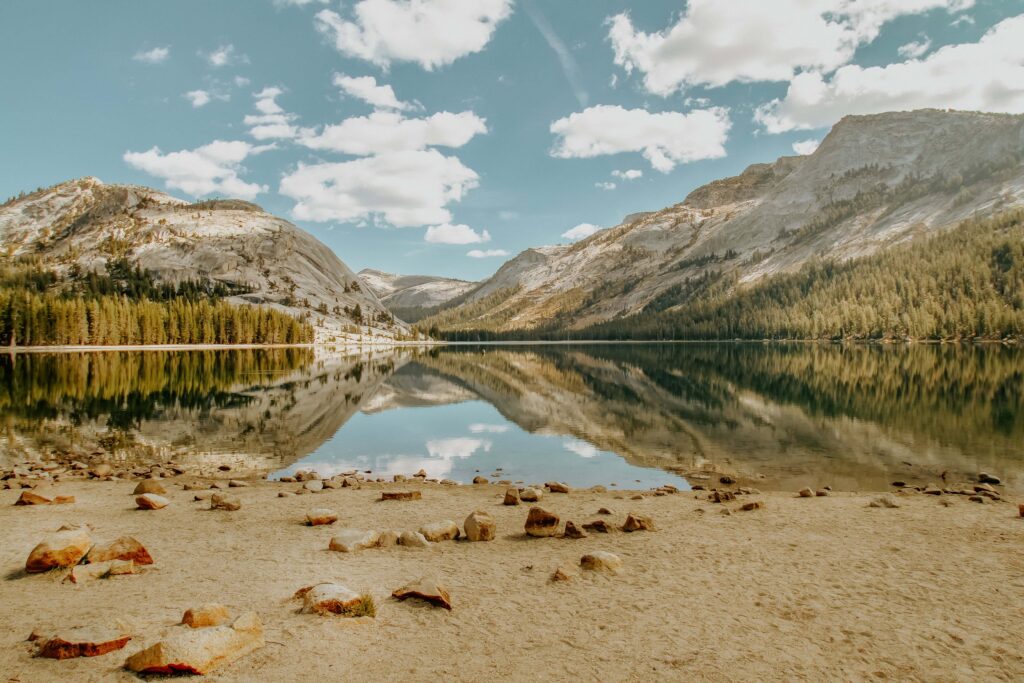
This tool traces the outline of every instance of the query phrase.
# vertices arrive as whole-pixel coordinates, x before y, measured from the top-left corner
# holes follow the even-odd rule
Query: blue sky
[[[509,256],[531,246],[566,242],[637,212],[679,203],[693,187],[781,155],[808,152],[842,114],[933,107],[1024,112],[1024,0],[716,0],[617,2],[606,0],[143,0],[5,0],[0,6],[0,198],[83,175],[158,187],[181,197],[242,196],[290,219],[330,245],[349,266],[477,279],[490,275]]]

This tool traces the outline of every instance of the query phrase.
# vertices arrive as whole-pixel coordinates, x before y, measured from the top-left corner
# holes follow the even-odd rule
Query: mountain
[[[310,234],[246,201],[217,199],[192,204],[156,190],[138,186],[105,184],[88,176],[16,198],[0,206],[0,246],[8,257],[31,257],[66,281],[71,273],[101,273],[120,259],[151,274],[160,283],[201,282],[227,291],[226,301],[235,304],[254,304],[278,310],[312,323],[318,342],[343,341],[371,330],[373,336],[389,339],[409,333],[407,325],[393,317],[373,292],[363,287],[355,274],[328,248]]]
[[[822,261],[841,262],[857,259],[948,229],[973,216],[993,214],[1024,203],[1024,116],[929,110],[844,117],[809,156],[783,157],[770,164],[754,164],[736,177],[719,180],[694,190],[679,204],[654,212],[632,214],[620,225],[599,232],[575,244],[532,248],[513,258],[454,305],[420,323],[444,332],[477,331],[504,333],[525,330],[579,330],[642,313],[675,311],[700,301],[710,283],[735,292]]]
[[[398,317],[409,322],[414,322],[431,313],[437,308],[467,293],[476,287],[477,283],[443,277],[414,275],[410,276],[393,274],[371,269],[363,269],[357,275],[369,289],[380,298],[381,302]]]

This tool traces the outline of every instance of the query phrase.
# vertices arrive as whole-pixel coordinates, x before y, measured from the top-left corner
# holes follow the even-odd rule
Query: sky
[[[312,232],[355,270],[370,267],[403,274],[433,274],[475,280],[487,277],[511,256],[529,247],[573,242],[632,213],[672,206],[703,183],[785,155],[809,154],[841,116],[928,107],[1023,113],[1024,109],[1024,0],[642,0],[159,0],[1,0],[0,22],[0,199],[88,174],[109,183],[141,183],[183,198],[234,197],[250,200]]]

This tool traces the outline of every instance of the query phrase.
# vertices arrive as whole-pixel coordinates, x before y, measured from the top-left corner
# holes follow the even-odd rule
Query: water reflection
[[[324,472],[358,469],[385,475],[426,470],[433,476],[467,481],[480,474],[530,482],[558,477],[579,485],[614,482],[622,486],[682,481],[667,473],[727,472],[753,477],[766,486],[831,485],[842,489],[876,488],[895,478],[928,481],[992,470],[1017,487],[1024,458],[1024,354],[1015,348],[942,346],[682,345],[455,347],[317,358],[308,350],[59,354],[0,357],[0,412],[7,428],[2,443],[7,458],[101,449],[120,458],[168,458],[282,474],[307,466]]]

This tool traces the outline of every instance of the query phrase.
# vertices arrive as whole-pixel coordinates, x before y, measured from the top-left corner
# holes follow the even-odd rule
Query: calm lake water
[[[467,482],[477,475],[530,482],[558,479],[577,486],[601,484],[635,488],[671,483],[685,487],[725,473],[748,477],[764,489],[830,485],[841,490],[878,489],[897,479],[920,483],[964,480],[984,470],[1002,477],[1012,491],[1024,488],[1024,351],[1015,348],[954,346],[852,346],[783,344],[678,344],[674,345],[466,346],[367,353],[357,357],[319,357],[308,349],[0,355],[0,413],[5,427],[0,444],[5,460],[55,453],[108,453],[113,458],[144,461],[172,460],[204,469],[229,464],[233,471],[287,474],[306,467],[327,474],[358,468],[382,476],[426,470],[430,476]]]

